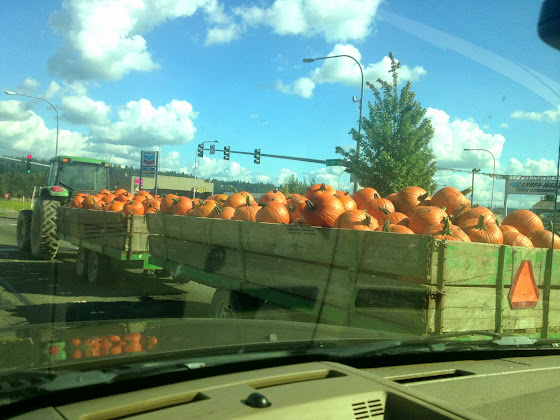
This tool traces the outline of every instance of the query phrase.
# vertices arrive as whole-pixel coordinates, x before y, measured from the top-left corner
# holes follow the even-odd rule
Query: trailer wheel
[[[30,246],[32,255],[35,259],[46,260],[53,259],[56,255],[58,248],[58,239],[56,238],[57,222],[57,214],[60,203],[55,200],[37,199],[34,210],[32,215],[30,235]]]
[[[33,211],[29,210],[23,210],[18,214],[16,233],[17,241],[17,245],[20,250],[25,251],[29,251],[30,249],[31,223],[32,219]]]
[[[109,258],[106,256],[94,251],[90,251],[88,260],[87,265],[87,279],[90,284],[97,284],[101,283],[105,280],[106,276],[107,269],[109,264]]]
[[[217,290],[214,294],[210,306],[210,318],[253,318],[255,313],[263,302],[259,299],[239,292],[226,290]]]
[[[84,281],[88,279],[88,263],[90,250],[80,247],[77,252],[76,259],[75,269],[76,275],[78,279]]]

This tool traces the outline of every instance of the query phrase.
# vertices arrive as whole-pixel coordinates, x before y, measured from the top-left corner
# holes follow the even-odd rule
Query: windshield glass
[[[560,258],[557,213],[557,168],[560,109],[559,52],[540,40],[537,29],[542,2],[344,0],[331,2],[308,0],[210,0],[190,1],[50,0],[39,2],[0,2],[2,29],[0,124],[0,356],[0,372],[21,373],[31,366],[57,368],[97,360],[114,361],[141,355],[151,361],[171,351],[230,356],[249,343],[259,349],[328,349],[359,346],[355,353],[398,346],[403,353],[413,353],[442,336],[441,352],[460,353],[463,341],[494,343],[484,349],[498,352],[513,334],[528,348],[560,337]],[[111,167],[75,162],[59,165],[58,185],[42,185],[47,163],[57,155],[109,161]]]
[[[66,164],[65,163],[61,165],[59,181],[66,186],[75,190],[95,191],[107,187],[107,168],[98,164],[91,164],[75,162]]]

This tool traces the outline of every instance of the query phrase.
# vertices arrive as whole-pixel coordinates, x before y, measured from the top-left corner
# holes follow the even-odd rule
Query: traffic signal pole
[[[282,159],[301,161],[321,164],[326,165],[326,160],[313,159],[307,158],[290,156],[270,154],[261,153],[260,156],[263,157],[268,157]],[[229,150],[229,153],[248,155],[254,156],[255,152],[249,152]],[[224,152],[224,150],[215,149],[216,152]],[[208,148],[204,150],[209,150]]]

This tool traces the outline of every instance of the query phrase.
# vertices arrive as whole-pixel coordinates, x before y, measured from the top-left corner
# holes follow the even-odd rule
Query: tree
[[[392,83],[378,79],[379,88],[369,82],[365,83],[372,91],[375,98],[375,103],[368,102],[369,118],[363,117],[362,122],[363,132],[360,137],[356,129],[352,129],[350,133],[355,141],[360,141],[361,149],[358,157],[355,149],[345,150],[340,147],[336,147],[336,152],[342,155],[348,163],[348,167],[360,184],[365,187],[374,187],[383,195],[398,191],[407,186],[417,185],[432,193],[436,186],[433,177],[436,171],[433,151],[429,145],[435,131],[429,119],[425,117],[426,111],[415,98],[415,93],[411,91],[411,84],[409,80],[398,94],[398,71],[400,64],[390,52]]]
[[[298,194],[305,195],[308,189],[311,185],[315,184],[315,179],[312,179],[309,184],[305,181],[299,181],[293,173],[285,182],[281,187],[282,192],[287,195],[288,194]]]

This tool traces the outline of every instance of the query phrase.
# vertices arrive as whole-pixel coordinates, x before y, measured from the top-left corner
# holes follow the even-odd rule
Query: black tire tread
[[[33,255],[36,259],[45,260],[53,259],[57,255],[59,241],[56,237],[57,227],[57,220],[58,208],[60,207],[60,203],[55,200],[48,200],[40,199],[35,203],[36,207],[41,206],[42,215],[41,238],[38,253]]]
[[[32,210],[23,210],[18,214],[17,227],[17,244],[19,249],[23,251],[29,251],[31,247],[30,240],[31,222],[33,213]],[[24,237],[20,237],[23,233]]]

